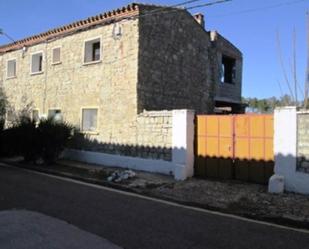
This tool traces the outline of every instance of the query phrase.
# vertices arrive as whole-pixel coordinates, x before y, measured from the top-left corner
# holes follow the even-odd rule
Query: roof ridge
[[[133,2],[129,5],[99,14],[77,21],[55,28],[51,29],[47,31],[18,40],[12,43],[5,44],[0,46],[0,53],[4,53],[9,51],[18,49],[24,46],[30,46],[41,42],[59,36],[57,35],[65,34],[92,26],[97,25],[106,21],[113,20],[113,18],[118,18],[122,17],[123,18],[131,16],[131,14],[139,10],[139,6],[153,6],[149,4],[142,4]]]

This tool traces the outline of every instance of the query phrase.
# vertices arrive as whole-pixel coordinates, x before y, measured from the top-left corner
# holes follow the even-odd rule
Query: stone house
[[[211,113],[221,108],[234,112],[241,112],[242,54],[235,46],[216,32],[205,31],[204,18],[201,14],[192,16],[187,10],[134,3],[133,4],[38,34],[0,47],[0,83],[14,109],[20,109],[30,102],[33,107],[33,117],[43,117],[61,114],[62,118],[78,127],[87,138],[87,142],[83,141],[76,143],[76,148],[81,149],[141,157],[160,159],[171,161],[172,137],[172,109],[191,109],[198,113]]]

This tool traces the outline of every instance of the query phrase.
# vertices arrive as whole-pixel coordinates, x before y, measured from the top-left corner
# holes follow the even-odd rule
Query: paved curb
[[[72,179],[88,183],[93,184],[128,192],[159,199],[191,207],[194,207],[217,212],[233,215],[255,220],[273,223],[279,225],[288,226],[294,228],[306,229],[309,230],[309,222],[284,217],[280,216],[267,216],[253,215],[245,213],[241,213],[233,212],[229,210],[195,202],[185,201],[164,196],[153,193],[147,190],[142,189],[132,188],[126,186],[111,182],[105,181],[100,181],[93,178],[82,177],[65,172],[61,172],[48,168],[36,167],[32,165],[23,164],[15,162],[8,162],[4,160],[0,160],[0,162],[13,166],[42,173],[44,173],[62,177],[66,177]]]

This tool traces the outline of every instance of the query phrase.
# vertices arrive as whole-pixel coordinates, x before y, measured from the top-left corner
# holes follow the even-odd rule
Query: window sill
[[[42,71],[38,72],[30,73],[31,76],[39,75],[44,73],[44,71]]]
[[[10,76],[12,77],[7,77],[6,80],[14,79],[18,77],[16,76]]]
[[[50,65],[58,65],[63,63],[60,61],[59,62],[55,62]]]
[[[221,84],[235,85],[235,83],[233,82],[221,82]]]
[[[102,60],[96,60],[98,61],[85,62],[84,61],[83,66],[86,66],[96,64],[102,63]]]

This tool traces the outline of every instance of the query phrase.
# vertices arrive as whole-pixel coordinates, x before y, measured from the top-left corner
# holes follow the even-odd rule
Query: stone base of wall
[[[136,129],[136,134],[127,134],[126,137],[134,136],[135,144],[115,143],[112,141],[100,141],[87,134],[76,134],[70,144],[69,148],[74,149],[111,154],[134,157],[144,158],[157,160],[158,159],[168,161],[172,161],[172,128],[173,124],[172,119],[172,111],[145,111],[138,115],[135,124]]]
[[[173,110],[175,111],[151,112],[145,112],[138,116],[137,144],[133,145],[128,145],[110,144],[99,142],[89,141],[89,144],[85,143],[80,143],[76,140],[73,146],[65,151],[64,158],[109,166],[115,166],[160,173],[174,175],[175,179],[183,180],[189,177],[193,176],[194,154],[194,112],[187,110]]]
[[[175,166],[172,162],[168,162],[163,160],[157,160],[147,159],[135,157],[115,155],[103,153],[94,152],[78,150],[68,149],[63,152],[63,157],[67,159],[85,162],[100,165],[117,167],[128,168],[135,170],[139,170],[157,173],[160,173],[168,175],[173,175],[175,170]]]

